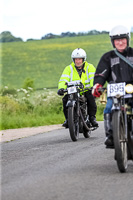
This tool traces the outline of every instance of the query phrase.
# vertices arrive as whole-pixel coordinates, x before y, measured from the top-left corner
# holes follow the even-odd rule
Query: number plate
[[[108,84],[107,87],[107,95],[108,97],[112,97],[118,95],[122,96],[125,95],[125,83],[124,82],[122,83]]]
[[[68,92],[68,94],[75,93],[77,92],[77,90],[75,86],[67,88]]]

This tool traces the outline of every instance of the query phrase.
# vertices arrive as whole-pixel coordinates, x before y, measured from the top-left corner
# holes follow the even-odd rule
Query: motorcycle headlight
[[[133,85],[131,84],[127,84],[125,87],[125,88],[126,93],[130,93],[129,94],[133,93]]]

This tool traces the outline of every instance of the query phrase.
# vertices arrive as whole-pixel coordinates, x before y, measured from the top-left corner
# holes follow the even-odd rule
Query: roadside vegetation
[[[2,115],[1,118],[1,125],[0,130],[11,129],[27,127],[32,127],[48,125],[55,124],[59,124],[63,123],[65,119],[63,114],[62,101],[62,97],[58,96],[56,91],[47,89],[45,87],[43,90],[39,91],[34,91],[33,88],[29,87],[26,89],[23,88],[15,90],[9,90],[7,86],[0,92],[2,92],[0,98],[0,107]],[[101,104],[98,99],[97,104],[98,105],[97,120],[98,120],[102,121],[103,119],[102,112],[103,114],[104,105],[101,105]]]
[[[57,94],[53,91],[48,90],[44,88],[44,92],[42,91],[40,92],[34,91],[29,87],[27,90],[22,88],[17,90],[16,92],[12,93],[13,91],[10,92],[13,94],[7,94],[3,96],[1,94],[0,99],[0,105],[2,114],[1,121],[1,125],[0,130],[9,129],[27,127],[41,126],[45,125],[56,124],[60,124],[63,120],[63,116],[61,111],[62,109],[62,104],[61,100]],[[8,90],[7,86],[4,91]]]

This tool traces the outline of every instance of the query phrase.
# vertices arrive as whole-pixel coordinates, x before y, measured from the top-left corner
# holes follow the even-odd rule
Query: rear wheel
[[[76,107],[72,106],[74,107],[69,107],[68,110],[68,125],[71,139],[73,140],[71,141],[77,141],[79,137],[79,117],[77,115],[76,111]]]
[[[117,163],[118,168],[120,172],[126,172],[127,168],[127,138],[125,136],[125,126],[124,119],[123,115],[121,111],[115,111],[112,116],[112,122],[113,134],[115,150],[115,156]]]
[[[87,130],[87,129],[84,124],[83,129],[83,134],[85,138],[90,138],[91,134],[91,130]],[[90,127],[86,121],[85,122],[86,126],[89,128]]]
[[[84,128],[83,133],[84,137],[86,138],[90,138],[91,132],[92,131],[89,131]]]

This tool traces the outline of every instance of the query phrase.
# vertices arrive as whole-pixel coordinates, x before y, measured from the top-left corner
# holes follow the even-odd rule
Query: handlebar
[[[79,87],[80,92],[89,91],[93,90],[91,89],[93,88],[83,88],[83,89]],[[65,89],[64,88],[63,93],[67,93],[67,91],[69,90]]]
[[[103,88],[98,88],[98,91],[101,92],[106,92],[107,90],[107,88],[105,88],[101,87]]]
[[[66,93],[67,91],[67,89],[64,89],[63,92]]]

